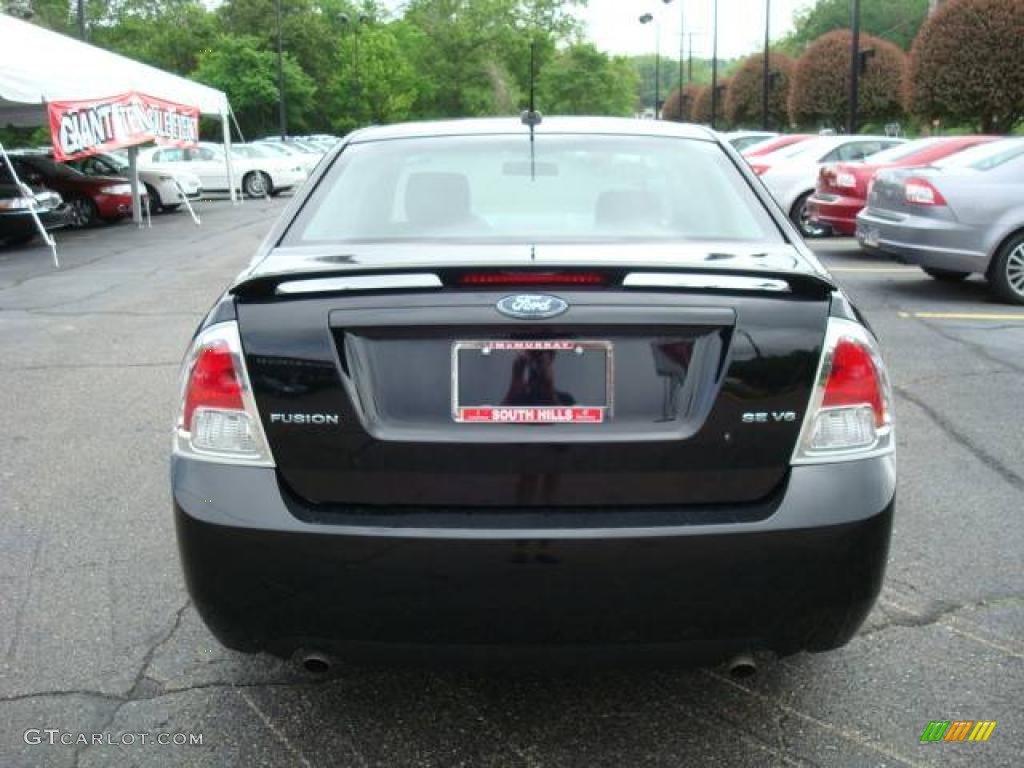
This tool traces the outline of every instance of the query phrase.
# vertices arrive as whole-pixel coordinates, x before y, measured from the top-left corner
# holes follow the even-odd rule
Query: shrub
[[[1024,3],[1019,0],[950,0],[926,21],[912,47],[908,80],[909,106],[913,113],[927,120],[942,119],[973,126],[985,133],[1008,133],[1024,116]]]
[[[703,87],[692,83],[683,87],[682,94],[682,110],[680,110],[680,91],[677,87],[671,90],[663,106],[662,113],[663,119],[681,122],[687,122],[692,120],[692,108]]]
[[[795,68],[789,96],[789,114],[791,122],[800,127],[815,128],[823,126],[844,126],[849,110],[851,31],[839,30],[823,35],[811,44],[800,58]],[[870,35],[860,35],[860,51],[870,53],[859,79],[858,113],[862,119],[882,121],[896,119],[903,115],[902,93],[906,70],[906,55],[894,44]]]
[[[691,120],[696,123],[707,124],[711,123],[712,91],[710,84],[700,89],[695,98],[691,111]],[[728,97],[730,78],[719,78],[718,83],[719,91],[716,128],[720,130],[728,127],[728,121],[725,114],[725,105]]]
[[[762,127],[763,65],[764,53],[753,55],[745,59],[731,79],[725,106],[725,115],[729,123],[738,127]],[[772,76],[770,83],[768,106],[769,127],[784,129],[788,124],[788,97],[795,63],[790,57],[778,52],[769,52],[769,66]]]

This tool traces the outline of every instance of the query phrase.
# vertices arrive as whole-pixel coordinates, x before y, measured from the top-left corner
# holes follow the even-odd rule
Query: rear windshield
[[[996,167],[1024,153],[1024,139],[1010,139],[996,141],[979,145],[935,162],[933,166],[941,168],[967,168],[983,171]]]
[[[487,242],[578,242],[630,240],[718,240],[781,241],[780,233],[752,189],[718,145],[706,141],[658,137],[537,135],[532,158],[527,134],[401,139],[348,146],[308,200],[285,238],[285,243],[422,241],[427,240]]]
[[[873,164],[894,163],[921,153],[934,147],[946,140],[942,138],[926,138],[897,145],[873,154],[869,156],[868,161]]]

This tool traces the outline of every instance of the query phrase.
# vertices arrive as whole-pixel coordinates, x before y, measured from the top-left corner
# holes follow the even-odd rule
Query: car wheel
[[[965,280],[971,273],[944,269],[926,267],[922,267],[923,271],[934,279],[945,282],[959,282]]]
[[[998,297],[1010,303],[1024,304],[1024,233],[1015,236],[1002,246],[994,261],[989,274],[990,283]]]
[[[813,238],[822,237],[829,233],[829,229],[827,226],[816,223],[811,220],[808,209],[808,202],[813,192],[808,192],[798,198],[791,211],[790,218],[800,231],[805,238]]]
[[[170,205],[164,204],[160,206],[163,213],[171,213],[177,211],[181,206],[181,204],[172,204]]]
[[[73,227],[78,228],[85,228],[90,227],[96,224],[99,218],[97,209],[94,202],[90,199],[86,197],[74,197],[68,201],[70,212],[70,222]]]
[[[262,172],[256,171],[246,175],[243,180],[243,189],[246,195],[250,197],[264,197],[270,194],[272,187],[270,179],[268,175]]]
[[[160,196],[155,188],[149,184],[145,184],[145,188],[148,196],[151,213],[160,213],[166,211],[166,207],[162,204]]]

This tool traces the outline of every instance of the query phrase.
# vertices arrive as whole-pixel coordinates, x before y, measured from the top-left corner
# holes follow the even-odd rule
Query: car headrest
[[[408,221],[415,224],[451,224],[471,218],[469,185],[467,179],[463,174],[443,172],[420,172],[410,175],[407,182],[405,196],[405,208]]]

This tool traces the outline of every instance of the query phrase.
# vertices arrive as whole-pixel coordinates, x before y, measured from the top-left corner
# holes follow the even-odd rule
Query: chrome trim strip
[[[299,294],[344,291],[360,291],[423,288],[441,288],[444,284],[436,274],[428,273],[412,273],[410,274],[390,274],[306,279],[282,282],[276,288],[276,294]]]
[[[627,274],[623,282],[623,287],[639,287],[654,288],[661,287],[776,292],[790,292],[790,285],[786,280],[739,275],[696,273],[654,273],[638,272]]]

